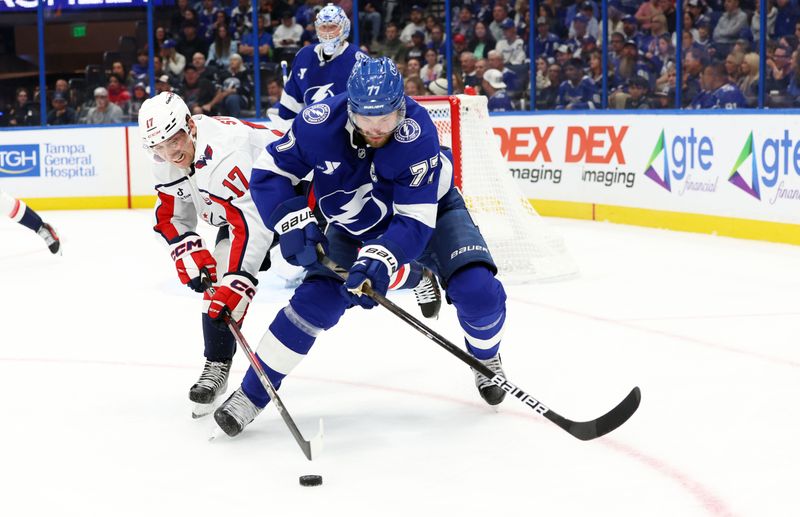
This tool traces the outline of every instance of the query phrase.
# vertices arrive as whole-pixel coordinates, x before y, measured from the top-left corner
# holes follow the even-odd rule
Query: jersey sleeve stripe
[[[439,182],[437,188],[437,200],[441,200],[450,190],[453,185],[453,165],[451,161],[445,153],[440,152],[439,154],[441,166],[439,177]]]
[[[9,216],[14,222],[18,222],[22,219],[22,215],[25,211],[25,204],[18,199],[14,199],[14,205],[10,211]]]
[[[433,203],[427,204],[397,204],[393,204],[393,209],[396,215],[404,216],[415,220],[431,228],[435,228],[438,205]]]
[[[241,271],[243,266],[250,234],[246,219],[242,211],[228,200],[221,198],[209,193],[209,197],[224,208],[226,213],[226,217],[231,229],[231,247],[229,255],[229,263],[228,272],[234,272]],[[252,273],[254,277],[258,271]]]
[[[304,107],[303,103],[300,102],[289,94],[286,90],[283,90],[279,103],[289,110],[296,114],[300,112]]]
[[[162,192],[158,192],[158,200],[155,213],[157,222],[153,229],[158,233],[168,242],[180,235],[172,220],[174,215],[175,205],[174,197]]]
[[[257,170],[266,171],[286,178],[290,180],[293,186],[297,185],[301,181],[310,181],[313,171],[309,171],[304,177],[299,178],[293,174],[282,169],[278,166],[270,152],[263,152],[256,160],[253,165],[253,170]]]

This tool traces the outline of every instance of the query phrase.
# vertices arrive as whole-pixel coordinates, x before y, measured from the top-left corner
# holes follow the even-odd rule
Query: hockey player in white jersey
[[[256,291],[258,271],[269,268],[269,251],[274,234],[264,225],[250,195],[249,186],[252,164],[268,144],[280,137],[281,133],[266,127],[227,117],[192,116],[183,100],[176,94],[164,92],[144,102],[139,113],[139,129],[145,147],[152,153],[158,200],[155,210],[155,229],[165,240],[175,264],[180,281],[195,291],[205,293],[202,321],[206,360],[200,379],[190,388],[189,399],[194,402],[193,417],[197,418],[210,412],[215,399],[225,391],[232,358],[236,347],[234,338],[230,331],[209,316],[229,311],[232,318],[240,324]],[[196,232],[198,217],[218,229],[213,255],[206,243]],[[205,269],[216,287],[213,296],[203,291],[200,272]]]

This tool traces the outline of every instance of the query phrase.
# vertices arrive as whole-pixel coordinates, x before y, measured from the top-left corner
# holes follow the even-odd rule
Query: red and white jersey
[[[228,264],[218,264],[223,271],[244,271],[255,277],[272,243],[273,233],[265,226],[250,195],[249,185],[253,163],[269,143],[281,137],[282,133],[263,125],[255,124],[228,117],[211,117],[196,114],[193,118],[197,128],[194,164],[190,170],[181,169],[167,162],[156,163],[154,169],[158,199],[155,210],[156,224],[154,229],[168,241],[196,228],[198,217],[217,227],[228,226],[231,242]],[[200,200],[192,200],[194,193],[199,193]]]

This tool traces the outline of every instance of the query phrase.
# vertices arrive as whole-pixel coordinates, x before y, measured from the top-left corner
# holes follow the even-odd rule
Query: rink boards
[[[620,112],[597,114],[555,113],[494,115],[491,119],[499,147],[517,184],[542,215],[590,219],[799,244],[800,202],[800,124],[793,115],[775,113],[745,114],[739,113],[670,114]],[[36,209],[129,208],[151,207],[154,201],[147,155],[140,147],[137,126],[116,125],[55,129],[9,130],[0,132],[0,188],[25,200]]]

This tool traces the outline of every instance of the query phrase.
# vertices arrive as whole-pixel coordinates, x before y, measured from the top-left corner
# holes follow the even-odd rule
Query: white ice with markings
[[[0,378],[5,392],[0,420],[0,516],[111,516],[332,515],[377,516],[441,515],[572,516],[800,516],[800,500],[796,495],[800,454],[800,348],[797,331],[800,320],[800,251],[798,247],[589,222],[553,220],[583,272],[575,281],[508,288],[508,322],[502,352],[508,379],[570,419],[593,419],[611,408],[635,385],[642,387],[642,406],[629,422],[607,437],[581,443],[513,399],[493,411],[478,398],[469,369],[383,309],[348,311],[338,326],[320,337],[313,351],[283,386],[280,394],[303,432],[311,434],[321,416],[325,423],[325,450],[318,460],[307,462],[274,409],[267,409],[239,438],[210,440],[212,419],[191,420],[187,392],[203,366],[199,297],[179,284],[169,256],[152,231],[150,211],[44,212],[63,238],[63,257],[51,256],[37,235],[7,220],[0,220]],[[274,275],[266,272],[243,329],[253,346],[291,294]],[[453,341],[462,342],[453,308],[447,305],[433,326]],[[322,474],[322,487],[304,488],[297,481],[302,474]],[[238,385],[247,363],[237,352],[230,389]],[[418,314],[412,294],[393,295],[396,302]]]

